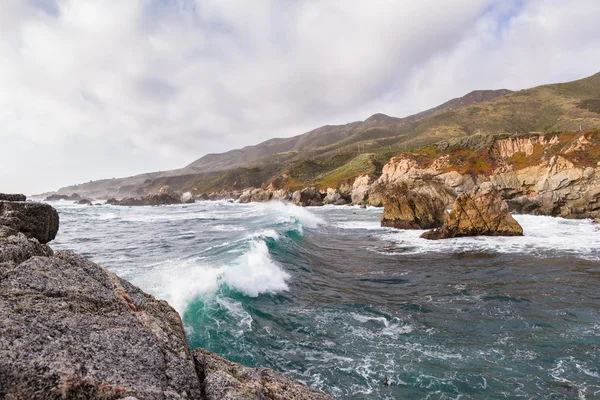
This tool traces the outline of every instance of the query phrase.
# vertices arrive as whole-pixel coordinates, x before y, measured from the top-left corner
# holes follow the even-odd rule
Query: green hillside
[[[207,155],[180,170],[156,174],[145,174],[143,182],[135,177],[95,183],[104,190],[110,187],[113,193],[131,193],[144,194],[166,184],[177,190],[190,190],[196,193],[235,189],[272,184],[277,187],[294,189],[310,185],[323,187],[334,186],[350,181],[360,174],[378,175],[390,157],[400,152],[416,150],[440,142],[469,139],[473,146],[491,135],[511,135],[535,132],[564,132],[600,128],[600,72],[590,77],[572,82],[546,85],[514,92],[506,90],[486,91],[475,91],[463,97],[451,100],[437,107],[406,118],[396,118],[378,113],[364,121],[335,126],[325,126],[292,138],[272,139],[261,144],[220,154]],[[93,183],[60,189],[60,193],[94,189]]]

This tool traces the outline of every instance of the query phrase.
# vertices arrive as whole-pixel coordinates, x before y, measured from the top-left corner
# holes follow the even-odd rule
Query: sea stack
[[[425,232],[421,237],[434,240],[465,236],[523,236],[523,229],[510,213],[507,205],[497,187],[492,182],[485,182],[468,193],[460,195],[453,204],[451,211],[444,224],[440,229]]]

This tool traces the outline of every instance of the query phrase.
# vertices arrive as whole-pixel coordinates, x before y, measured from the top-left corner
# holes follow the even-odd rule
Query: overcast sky
[[[477,89],[519,89],[546,83],[578,79],[600,71],[600,1],[596,0],[389,0],[51,0],[0,0],[0,192],[36,193],[86,181],[182,167],[203,155],[258,143],[269,138],[292,136],[322,125],[363,120],[378,112],[404,117]]]

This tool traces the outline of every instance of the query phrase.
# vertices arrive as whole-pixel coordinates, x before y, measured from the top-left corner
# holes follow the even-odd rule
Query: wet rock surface
[[[432,240],[466,236],[523,236],[523,229],[510,213],[507,205],[497,187],[492,182],[485,182],[471,191],[458,197],[453,205],[450,213],[446,219],[444,225],[439,229],[426,232],[421,237]]]
[[[229,361],[216,354],[200,348],[196,348],[193,353],[199,377],[202,381],[205,397],[209,400],[239,400],[243,399],[262,400],[281,400],[285,399],[292,400],[324,400],[331,399],[328,395],[311,389],[307,386],[293,380],[281,373],[265,368],[249,368]]]
[[[429,229],[441,227],[446,217],[446,207],[444,201],[438,196],[431,194],[424,184],[417,186],[410,186],[406,183],[402,183],[391,187],[383,198],[384,211],[381,220],[381,225],[385,227],[392,227],[400,229]]]

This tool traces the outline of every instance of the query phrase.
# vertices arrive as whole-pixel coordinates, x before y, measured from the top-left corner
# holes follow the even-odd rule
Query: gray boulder
[[[57,211],[48,204],[31,202],[18,202],[0,201],[0,225],[3,225],[15,231],[23,233],[27,238],[35,238],[41,243],[46,243],[54,239],[58,231],[59,221],[59,217]]]
[[[26,201],[26,196],[22,194],[8,194],[0,193],[0,201]]]
[[[9,243],[0,243],[2,249],[0,267],[0,398],[11,399],[114,399],[133,396],[139,399],[202,399],[201,389],[179,316],[166,302],[158,300],[97,265],[71,252],[59,252],[52,256],[45,247],[21,236],[16,239],[9,238]]]
[[[328,400],[332,398],[321,392],[314,390],[303,384],[295,381],[285,375],[266,368],[249,368],[229,361],[216,354],[200,348],[196,348],[193,353],[199,375],[202,380],[205,394],[207,400],[277,400],[281,399],[298,400]]]

